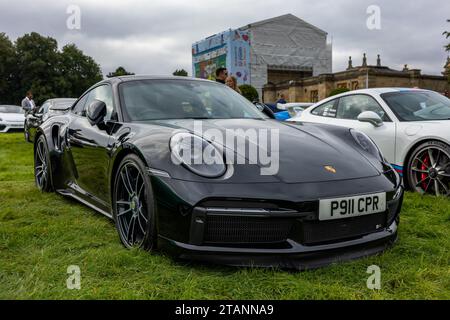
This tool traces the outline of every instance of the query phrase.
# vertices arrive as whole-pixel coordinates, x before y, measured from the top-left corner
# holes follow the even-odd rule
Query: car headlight
[[[366,152],[370,154],[382,162],[385,162],[384,158],[382,154],[377,145],[373,142],[371,138],[369,137],[364,133],[360,131],[352,129],[350,129],[350,132],[353,137],[360,147]]]
[[[215,146],[211,143],[200,137],[190,133],[183,132],[173,135],[170,141],[170,148],[172,155],[172,161],[177,164],[181,164],[197,175],[209,178],[216,178],[221,176],[227,171],[222,152]]]

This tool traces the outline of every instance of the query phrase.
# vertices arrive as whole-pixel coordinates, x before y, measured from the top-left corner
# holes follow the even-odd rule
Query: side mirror
[[[93,100],[88,106],[86,111],[86,115],[91,125],[96,125],[102,122],[107,114],[107,110],[106,105],[103,101],[97,100]]]
[[[383,125],[383,121],[380,116],[376,113],[372,111],[366,111],[364,112],[363,112],[357,117],[358,121],[363,122],[367,122],[372,124],[373,126],[378,127],[382,126]]]

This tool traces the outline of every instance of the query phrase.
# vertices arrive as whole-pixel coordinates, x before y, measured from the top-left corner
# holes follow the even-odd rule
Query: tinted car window
[[[113,99],[111,87],[108,85],[102,85],[100,86],[95,88],[88,93],[88,96],[85,105],[86,109],[93,100],[97,100],[102,101],[106,104],[107,112],[105,119],[106,120],[110,120],[112,114],[114,110],[113,103]]]
[[[38,113],[42,113],[43,114],[47,113],[48,110],[51,103],[49,102],[45,102],[41,107],[38,112]]]
[[[442,95],[435,92],[421,91],[406,91],[404,92],[394,92],[382,94],[381,96],[401,121],[412,121],[435,120],[445,120],[450,119],[450,99]]]
[[[84,96],[73,106],[73,113],[78,114],[76,115],[84,116],[84,108],[88,95],[88,94]]]
[[[312,112],[312,114],[320,116],[327,117],[335,118],[336,116],[336,100],[332,100],[332,101],[327,102],[315,108]]]
[[[345,119],[356,120],[361,113],[366,111],[370,111],[374,112],[379,115],[382,120],[386,121],[390,121],[383,109],[373,97],[366,95],[358,94],[360,95],[350,95],[342,97],[339,99],[337,115],[337,118],[341,119]]]

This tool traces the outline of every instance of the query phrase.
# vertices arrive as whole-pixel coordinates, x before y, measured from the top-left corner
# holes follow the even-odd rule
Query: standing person
[[[22,100],[21,104],[22,108],[27,112],[33,112],[36,107],[34,102],[33,97],[32,91],[29,90],[28,92],[27,90],[26,97]]]
[[[224,84],[225,84],[225,81],[228,75],[228,70],[226,68],[222,67],[216,70],[216,82],[218,82]]]
[[[241,94],[241,92],[237,84],[237,79],[233,76],[228,76],[225,80],[225,84],[229,87],[234,90],[240,94]]]
[[[281,92],[280,97],[276,103],[279,104],[286,104],[287,102],[285,98],[285,96],[283,92],[282,94]]]

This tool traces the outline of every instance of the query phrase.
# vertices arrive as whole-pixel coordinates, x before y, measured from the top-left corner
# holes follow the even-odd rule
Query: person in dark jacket
[[[228,76],[228,70],[226,68],[222,67],[216,70],[216,82],[218,82],[224,84],[225,84],[226,79]]]
[[[285,96],[282,92],[282,94],[280,94],[280,97],[276,103],[279,104],[286,104],[287,102],[285,98]]]

